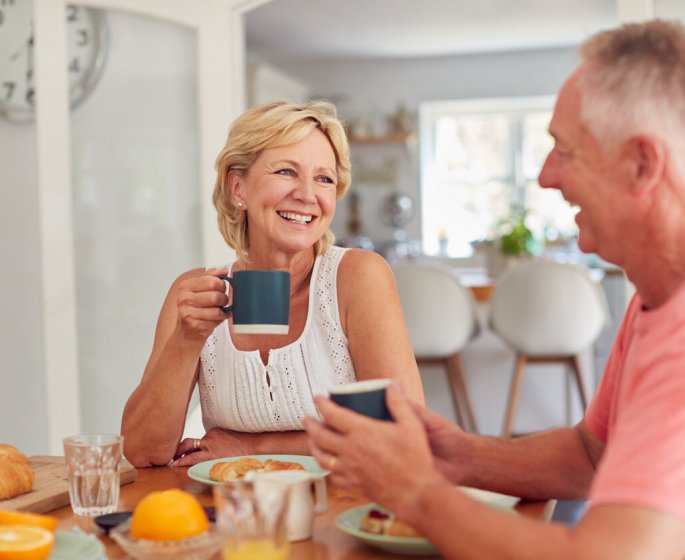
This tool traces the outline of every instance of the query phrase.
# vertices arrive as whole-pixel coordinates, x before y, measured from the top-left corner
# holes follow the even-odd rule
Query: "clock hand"
[[[16,51],[9,56],[9,60],[12,61],[16,60],[19,56],[23,54],[23,52],[27,49],[28,45],[28,41],[27,41]]]

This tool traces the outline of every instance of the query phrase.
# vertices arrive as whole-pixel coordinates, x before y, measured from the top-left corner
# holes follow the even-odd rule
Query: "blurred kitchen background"
[[[354,177],[349,195],[340,202],[333,226],[341,244],[378,250],[392,262],[407,258],[435,258],[488,284],[502,267],[499,239],[521,221],[532,236],[525,252],[598,269],[613,312],[611,326],[586,357],[593,389],[630,291],[621,273],[593,255],[582,256],[577,251],[572,209],[555,193],[539,190],[535,180],[550,143],[546,130],[558,87],[576,64],[576,45],[590,34],[623,21],[651,16],[684,19],[685,5],[677,0],[482,0],[478,2],[451,0],[86,0],[71,13],[60,0],[13,0],[0,5],[0,83],[17,64],[24,64],[23,77],[34,73],[38,95],[35,112],[5,107],[0,119],[0,256],[2,264],[0,354],[0,441],[15,444],[28,454],[61,453],[61,438],[72,432],[118,432],[123,403],[138,382],[150,350],[158,311],[172,279],[189,268],[222,263],[232,258],[217,234],[210,198],[214,179],[213,164],[231,120],[247,106],[269,100],[325,98],[336,104],[350,134]],[[482,433],[499,433],[514,355],[485,332],[465,350],[463,357]],[[577,421],[582,412],[563,375],[550,375],[550,383],[532,381],[523,387],[519,432]],[[79,71],[57,71],[79,46],[79,25],[84,24],[97,44],[82,61],[90,67],[84,83],[77,84]],[[442,373],[422,367],[429,406],[454,418]],[[68,112],[66,94],[69,87],[79,98]]]

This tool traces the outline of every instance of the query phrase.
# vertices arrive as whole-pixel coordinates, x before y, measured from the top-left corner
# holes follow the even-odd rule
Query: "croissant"
[[[209,476],[211,480],[219,482],[226,482],[242,478],[246,473],[252,470],[258,470],[262,469],[263,465],[259,460],[252,458],[244,458],[235,461],[215,463],[210,469]]]
[[[12,446],[5,444],[0,444],[0,500],[9,499],[32,490],[34,482],[34,474],[25,455]]]
[[[282,461],[278,461],[270,459],[267,459],[264,464],[263,471],[266,472],[270,471],[287,470],[306,470],[301,464],[296,462]]]

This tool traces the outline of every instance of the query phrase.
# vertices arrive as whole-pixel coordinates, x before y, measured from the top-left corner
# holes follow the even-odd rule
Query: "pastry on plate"
[[[269,471],[288,470],[306,470],[301,464],[296,462],[282,461],[276,461],[271,459],[267,459],[264,463],[263,467],[261,470],[265,472]]]
[[[210,468],[209,477],[212,480],[218,482],[227,482],[243,478],[250,471],[263,472],[282,470],[305,470],[303,466],[299,463],[286,461],[279,461],[268,459],[263,463],[259,459],[246,457],[232,461],[224,461],[216,463]]]
[[[360,521],[360,529],[365,532],[389,536],[413,538],[423,538],[415,529],[403,522],[397,519],[391,514],[379,509],[371,508]]]
[[[221,482],[227,482],[243,478],[247,472],[262,469],[263,465],[258,459],[250,458],[242,458],[234,461],[222,462],[215,463],[211,468],[209,474],[209,478],[214,481]]]

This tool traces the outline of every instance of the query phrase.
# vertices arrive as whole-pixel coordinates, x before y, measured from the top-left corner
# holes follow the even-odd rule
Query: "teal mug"
[[[243,334],[288,334],[289,324],[290,294],[290,273],[283,271],[261,270],[236,271],[232,277],[224,276],[218,277],[228,282],[232,289],[232,305],[220,308],[225,312],[233,315],[233,332]]]
[[[330,399],[337,404],[350,409],[358,413],[378,419],[391,421],[393,418],[386,405],[386,390],[391,381],[386,378],[366,380],[338,386],[332,387],[329,392]]]

